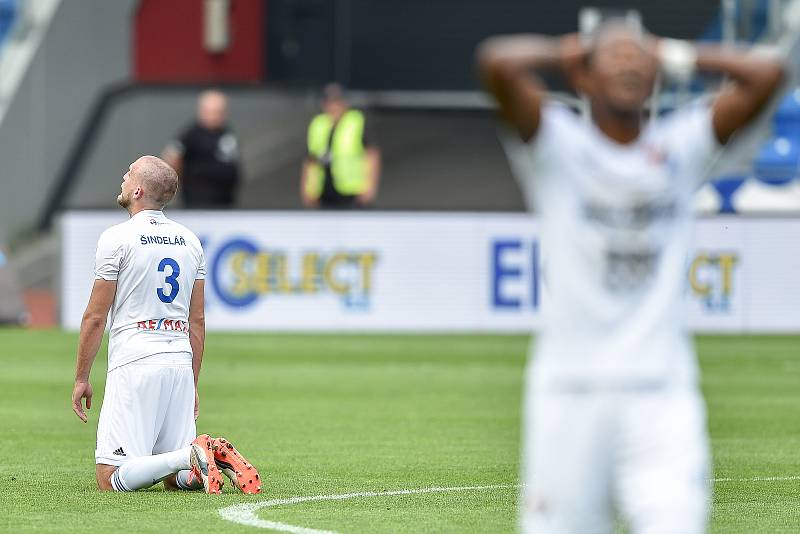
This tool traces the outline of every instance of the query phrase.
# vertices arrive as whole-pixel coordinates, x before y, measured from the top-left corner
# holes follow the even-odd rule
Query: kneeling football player
[[[99,239],[96,256],[94,285],[81,325],[72,402],[74,412],[82,421],[87,422],[82,399],[89,410],[93,393],[88,376],[100,345],[109,313],[111,320],[106,391],[98,425],[96,455],[96,479],[100,490],[132,491],[149,487],[163,480],[167,489],[203,489],[208,493],[220,493],[223,482],[221,472],[228,476],[235,487],[246,493],[260,493],[261,481],[255,468],[225,439],[196,434],[195,422],[199,412],[197,385],[203,354],[205,333],[204,304],[205,260],[199,239],[189,229],[167,218],[162,211],[176,194],[178,179],[176,172],[159,158],[144,155],[133,163],[123,177],[118,202],[130,214],[130,220],[107,229]]]

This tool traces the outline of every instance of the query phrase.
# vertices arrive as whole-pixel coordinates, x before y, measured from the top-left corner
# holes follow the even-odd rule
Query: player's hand
[[[197,389],[195,389],[195,393],[194,414],[194,419],[197,420],[199,416],[199,395]]]
[[[91,408],[91,401],[93,394],[92,387],[88,381],[76,381],[73,389],[72,398],[72,406],[74,413],[85,423],[89,421],[84,411],[82,403],[82,399],[86,399],[85,405],[87,410]]]
[[[588,49],[585,45],[580,33],[568,33],[570,34],[565,34],[558,39],[559,55],[561,61],[569,62],[582,60],[589,53]]]
[[[577,86],[579,73],[585,69],[586,61],[589,52],[579,33],[571,33],[561,37],[558,42],[558,59],[559,67],[573,87]]]
[[[359,206],[367,206],[371,204],[375,196],[375,192],[369,191],[356,196],[356,201]]]

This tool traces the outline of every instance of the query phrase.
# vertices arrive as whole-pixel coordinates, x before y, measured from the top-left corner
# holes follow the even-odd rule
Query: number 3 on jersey
[[[171,269],[171,273],[165,277],[165,281],[170,287],[170,293],[165,295],[163,288],[157,288],[157,295],[160,300],[165,303],[171,303],[176,297],[179,291],[179,284],[177,278],[180,273],[180,268],[177,262],[171,258],[163,258],[158,265],[158,271],[163,273],[168,265]]]

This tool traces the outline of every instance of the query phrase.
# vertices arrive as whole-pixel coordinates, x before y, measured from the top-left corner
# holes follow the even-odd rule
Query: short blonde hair
[[[142,187],[146,198],[160,208],[165,207],[174,197],[177,191],[178,185],[178,177],[176,172],[171,166],[161,159],[157,157],[149,155],[145,155],[135,161],[131,171]]]

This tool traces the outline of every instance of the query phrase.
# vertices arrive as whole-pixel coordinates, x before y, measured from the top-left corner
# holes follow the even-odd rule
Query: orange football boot
[[[216,464],[213,449],[212,438],[206,434],[202,434],[192,442],[191,463],[192,470],[195,476],[202,480],[206,494],[220,494],[223,483],[222,476]]]
[[[213,444],[214,458],[218,467],[231,481],[236,488],[246,494],[256,494],[261,493],[261,480],[256,468],[243,457],[233,445],[224,438],[221,437],[213,440]]]
[[[202,478],[197,475],[193,469],[190,469],[187,478],[186,484],[190,489],[194,489],[195,485],[199,482],[202,485]],[[195,488],[198,489],[200,488]]]

